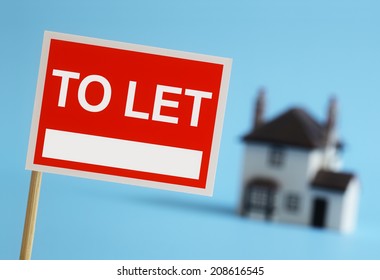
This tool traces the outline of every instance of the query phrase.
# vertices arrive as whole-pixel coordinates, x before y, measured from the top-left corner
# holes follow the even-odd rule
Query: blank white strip
[[[43,157],[97,165],[111,167],[140,171],[158,174],[175,176],[193,179],[199,179],[200,168],[202,157],[202,151],[179,148],[117,139],[56,130],[46,129],[45,139],[43,149]]]

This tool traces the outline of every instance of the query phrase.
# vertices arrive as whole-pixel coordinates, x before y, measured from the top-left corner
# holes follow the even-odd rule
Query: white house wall
[[[304,186],[306,190],[305,195],[303,212],[302,221],[303,224],[310,225],[313,208],[313,199],[310,184],[315,177],[318,171],[322,168],[323,162],[325,158],[325,154],[323,149],[315,149],[310,151],[308,161],[309,162],[305,163],[307,167],[306,176],[305,186]]]
[[[313,205],[314,199],[319,198],[324,198],[327,202],[327,207],[326,211],[325,224],[326,228],[337,230],[345,233],[349,233],[353,231],[355,227],[357,218],[357,213],[359,194],[360,190],[359,187],[359,183],[357,179],[353,179],[349,184],[345,192],[339,192],[329,191],[321,189],[313,189],[311,193],[311,199],[310,216],[310,220],[312,219],[313,211]]]
[[[334,148],[309,150],[284,147],[284,160],[282,166],[275,166],[271,165],[269,160],[272,147],[271,145],[255,143],[246,144],[245,151],[245,156],[243,169],[241,199],[239,203],[243,203],[244,188],[250,180],[260,177],[274,180],[279,185],[275,197],[275,209],[272,220],[281,222],[311,225],[313,214],[314,200],[321,197],[327,201],[327,205],[325,221],[325,227],[345,232],[350,232],[355,226],[359,192],[359,183],[356,179],[352,180],[345,193],[313,188],[310,185],[316,174],[320,170],[324,167],[330,170],[339,170],[341,164],[339,156]],[[299,208],[297,212],[290,212],[286,208],[286,198],[288,194],[297,194],[300,198]],[[265,219],[264,214],[256,213],[248,213],[248,216],[257,219]],[[240,209],[244,206],[241,204]]]
[[[343,213],[340,227],[342,232],[348,233],[352,232],[356,225],[357,218],[359,194],[360,190],[359,187],[359,183],[357,179],[353,179],[350,183],[347,189],[343,202]]]
[[[283,165],[277,167],[270,164],[269,158],[271,146],[263,144],[248,144],[246,146],[242,186],[244,187],[252,179],[258,177],[265,177],[276,181],[279,185],[278,191],[275,198],[275,205],[276,209],[273,218],[275,220],[292,223],[309,224],[310,216],[309,187],[310,182],[320,168],[322,159],[322,153],[318,150],[312,151],[301,149],[289,148],[285,148]],[[296,212],[288,212],[285,203],[286,196],[291,193],[298,194],[300,198],[300,209]]]

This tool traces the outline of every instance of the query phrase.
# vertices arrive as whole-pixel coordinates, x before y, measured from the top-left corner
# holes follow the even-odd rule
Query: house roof
[[[263,124],[243,137],[243,141],[248,142],[268,142],[274,144],[285,145],[289,145],[304,148],[315,148],[324,146],[325,134],[325,127],[319,123],[304,110],[299,108],[294,108],[289,110],[272,120]]]
[[[347,188],[350,182],[355,176],[353,173],[339,172],[328,171],[324,170],[320,170],[316,175],[311,184],[313,188],[320,188],[344,192]]]

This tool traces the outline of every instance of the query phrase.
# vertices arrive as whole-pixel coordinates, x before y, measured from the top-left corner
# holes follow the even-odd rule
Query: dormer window
[[[269,162],[271,166],[278,167],[282,166],[284,163],[284,156],[285,156],[284,152],[284,148],[280,146],[274,146],[270,148],[269,155]]]

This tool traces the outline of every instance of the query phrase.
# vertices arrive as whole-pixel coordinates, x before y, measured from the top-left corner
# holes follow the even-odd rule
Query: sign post
[[[34,236],[35,228],[38,206],[39,198],[41,182],[42,178],[42,173],[38,171],[32,171],[31,176],[29,193],[26,213],[22,243],[20,255],[20,260],[30,260],[31,258]]]
[[[26,225],[32,223],[37,208],[40,174],[35,171],[61,174],[189,193],[212,196],[213,190],[232,60],[219,57],[78,36],[46,31],[44,37],[26,165],[27,169],[33,170],[30,204],[33,209],[30,221],[28,208]],[[33,232],[34,226],[25,231]],[[31,244],[27,237],[25,243]],[[26,232],[23,236],[32,236]],[[27,252],[21,255],[27,257]]]

